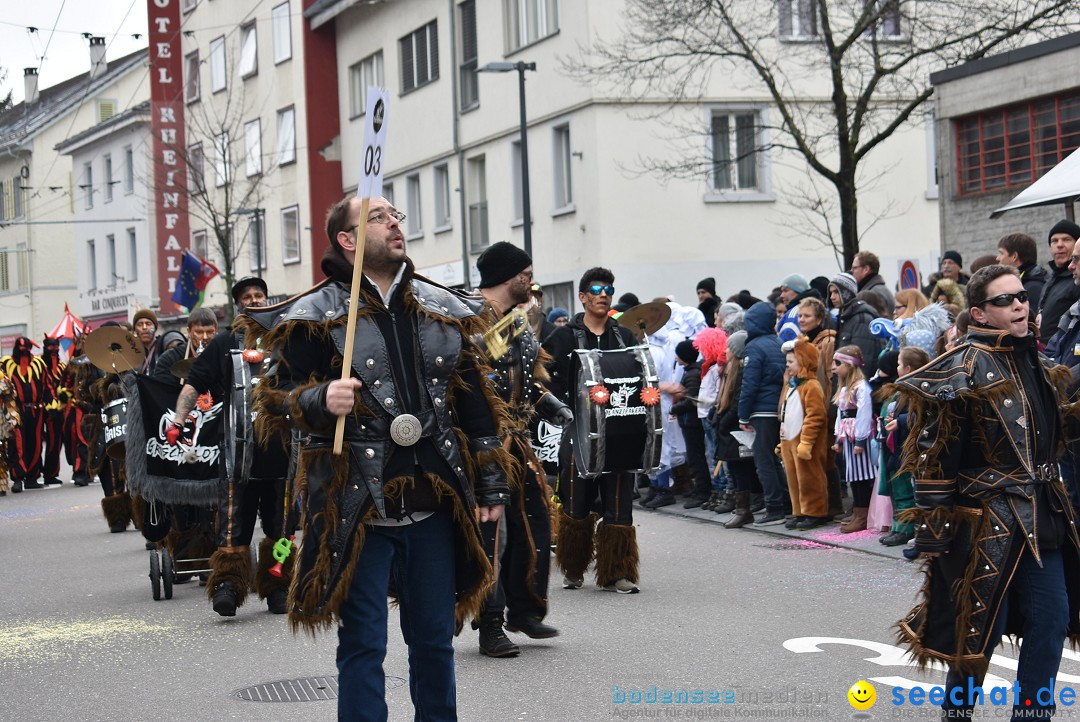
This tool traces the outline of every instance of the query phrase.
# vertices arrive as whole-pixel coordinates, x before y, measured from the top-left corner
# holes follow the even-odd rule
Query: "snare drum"
[[[125,448],[127,433],[128,403],[126,398],[122,398],[111,401],[102,410],[103,434],[106,454],[111,458],[122,461],[125,456]]]
[[[656,369],[649,347],[643,345],[614,350],[578,349],[573,353],[571,378],[575,379],[573,406],[575,416],[573,446],[577,474],[584,478],[592,478],[607,472],[653,473],[659,468],[662,440],[662,416]]]

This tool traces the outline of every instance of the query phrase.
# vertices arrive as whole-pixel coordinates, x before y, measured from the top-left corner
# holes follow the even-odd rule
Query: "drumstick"
[[[352,278],[345,344],[343,351],[342,373],[341,380],[346,381],[351,377],[351,367],[355,334],[358,300],[362,275],[363,257],[366,240],[366,225],[370,199],[363,198],[360,218],[363,226],[357,229],[357,235]],[[339,455],[342,450],[346,416],[339,416],[336,424],[333,451],[334,455]]]

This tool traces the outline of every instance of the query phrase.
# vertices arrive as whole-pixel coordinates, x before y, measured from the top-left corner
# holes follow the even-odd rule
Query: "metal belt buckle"
[[[410,414],[400,414],[394,418],[390,426],[390,434],[391,438],[397,445],[405,447],[412,446],[421,438],[422,426],[418,418]]]
[[[1042,464],[1037,467],[1038,472],[1037,477],[1044,481],[1060,481],[1059,469],[1056,464],[1051,463],[1049,464]]]

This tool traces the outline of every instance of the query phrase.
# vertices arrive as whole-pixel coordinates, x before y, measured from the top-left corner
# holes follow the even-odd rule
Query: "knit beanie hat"
[[[532,264],[532,258],[521,249],[506,241],[502,241],[492,245],[481,254],[477,260],[477,267],[481,276],[479,288],[490,288],[498,285],[517,275]]]
[[[712,295],[716,295],[716,285],[714,277],[709,277],[704,279],[697,284],[696,290],[705,290]]]
[[[855,280],[854,276],[847,272],[843,272],[833,277],[830,281],[830,286],[835,286],[839,293],[843,304],[846,304],[853,300],[858,291],[857,281]]]
[[[795,273],[787,276],[782,280],[780,285],[798,293],[803,293],[810,288],[808,281],[801,274]]]
[[[135,312],[132,321],[133,326],[140,320],[144,318],[151,320],[156,330],[159,325],[158,319],[154,311],[148,308],[142,308]]]
[[[551,310],[548,315],[547,320],[553,324],[557,319],[562,318],[569,318],[569,314],[567,310],[557,307]]]
[[[698,351],[691,340],[684,340],[675,347],[676,356],[687,364],[692,364],[698,359]]]
[[[1054,234],[1063,233],[1067,234],[1075,240],[1080,240],[1080,225],[1066,219],[1063,219],[1054,225],[1050,230],[1048,236],[1048,244]]]
[[[625,304],[627,310],[635,306],[640,305],[640,300],[633,292],[628,292],[621,295],[618,300],[619,304]]]
[[[747,341],[747,332],[744,330],[739,330],[729,334],[727,347],[729,354],[729,358],[734,358],[741,359],[744,354]]]
[[[962,258],[961,254],[953,250],[949,250],[944,253],[941,260],[950,260],[954,262],[962,268],[963,266]]]

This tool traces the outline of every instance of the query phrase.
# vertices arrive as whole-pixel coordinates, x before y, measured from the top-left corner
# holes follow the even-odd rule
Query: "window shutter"
[[[791,3],[798,0],[779,0],[778,6],[779,12],[779,33],[781,37],[789,37],[793,35],[792,20],[792,10]]]
[[[98,101],[98,122],[102,122],[112,117],[116,114],[116,105],[115,101],[107,100]]]
[[[416,86],[414,67],[413,44],[413,35],[411,34],[401,39],[401,42],[403,90],[407,91],[412,89]]]
[[[433,80],[439,78],[439,60],[438,47],[437,22],[434,21],[428,25],[428,36],[429,44],[427,48],[430,60],[430,71],[429,80]]]

